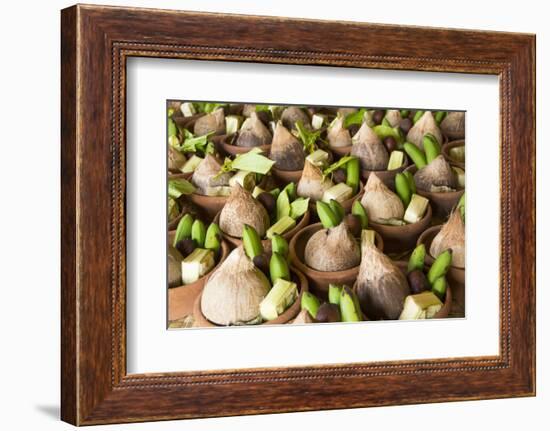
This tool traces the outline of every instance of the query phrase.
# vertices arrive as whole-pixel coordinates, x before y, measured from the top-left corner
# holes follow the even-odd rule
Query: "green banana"
[[[329,288],[328,295],[329,303],[337,305],[341,304],[340,303],[340,298],[342,291],[343,287],[342,285],[334,284],[329,284]]]
[[[447,112],[445,111],[437,111],[434,117],[435,120],[438,125],[440,124],[447,115]]]
[[[416,111],[414,116],[413,119],[413,123],[415,123],[423,116],[424,112],[425,111]]]
[[[276,203],[276,220],[279,220],[284,217],[290,215],[290,209],[291,209],[289,196],[286,190],[282,190],[277,198]]]
[[[342,221],[345,215],[345,210],[341,204],[337,201],[333,199],[331,199],[329,203],[329,205],[332,210],[337,216],[338,220],[338,224]]]
[[[441,276],[435,280],[432,286],[432,292],[442,301],[446,300],[445,299],[446,292],[447,286],[447,282],[445,276]]]
[[[414,179],[414,177],[410,171],[404,171],[403,174],[407,179],[409,183],[409,187],[411,191],[412,194],[416,194],[417,191],[416,186]]]
[[[211,223],[206,231],[206,234],[204,244],[204,248],[212,250],[216,253],[220,250],[221,244],[220,240],[222,233],[220,227],[215,223]]]
[[[340,297],[340,309],[342,322],[354,322],[361,321],[361,315],[362,314],[358,313],[356,302],[354,299],[353,292],[347,286],[342,289]]]
[[[352,214],[358,216],[361,222],[361,226],[362,230],[363,230],[368,228],[368,217],[367,213],[365,209],[360,202],[360,200],[357,200],[353,203],[352,208]]]
[[[410,189],[409,182],[405,176],[405,175],[401,173],[397,173],[395,177],[395,185],[396,191],[398,195],[403,203],[403,204],[406,209],[411,200],[412,194]]]
[[[391,127],[391,125],[387,119],[385,118],[384,117],[381,123],[382,125],[386,126]]]
[[[334,212],[329,205],[321,201],[316,201],[316,207],[317,213],[322,224],[324,228],[328,229],[336,226],[339,224],[338,217]]]
[[[423,145],[427,163],[431,163],[436,157],[440,155],[441,151],[440,145],[436,138],[432,135],[428,133],[423,138]]]
[[[309,313],[312,318],[315,319],[318,310],[320,306],[320,302],[316,296],[309,292],[303,292],[301,299],[301,310],[306,309]]]
[[[421,150],[415,145],[409,142],[405,142],[404,149],[415,165],[416,165],[417,169],[421,169],[427,165],[426,157],[422,150]]]
[[[412,252],[408,262],[408,269],[407,267],[408,272],[415,270],[419,270],[423,271],[424,267],[426,252],[426,248],[424,244],[420,244]]]
[[[270,277],[273,285],[279,279],[290,281],[290,270],[287,262],[285,258],[280,254],[276,252],[273,252],[270,261],[269,265],[270,273]]]
[[[271,241],[272,245],[272,252],[277,253],[281,255],[286,258],[287,258],[289,250],[289,246],[287,240],[286,242],[285,238],[278,234],[274,234],[272,237]]]
[[[178,242],[183,239],[187,239],[191,237],[191,233],[192,227],[194,220],[192,214],[185,214],[180,220],[178,224],[174,238],[173,244],[174,248]]]
[[[260,237],[254,228],[246,224],[245,224],[243,228],[243,237],[242,235],[243,246],[246,254],[250,259],[254,259],[257,256],[263,253],[263,248]]]
[[[276,198],[274,199],[277,199],[280,193],[280,189],[279,188],[275,188],[268,192],[271,194]]]
[[[284,187],[283,191],[286,191],[287,194],[290,202],[296,199],[297,195],[297,187],[295,183],[294,182],[290,182]]]
[[[206,235],[206,228],[204,224],[201,220],[198,219],[193,222],[191,233],[191,239],[193,239],[195,243],[198,248],[203,248],[204,246]]]
[[[358,192],[360,181],[360,162],[359,158],[354,157],[346,163],[346,184],[352,188],[354,196]]]
[[[452,262],[452,250],[448,249],[440,254],[435,260],[428,272],[427,278],[429,282],[432,287],[437,279],[441,277],[445,276]]]
[[[400,114],[403,119],[408,117],[410,113],[410,111],[408,110],[400,110]]]

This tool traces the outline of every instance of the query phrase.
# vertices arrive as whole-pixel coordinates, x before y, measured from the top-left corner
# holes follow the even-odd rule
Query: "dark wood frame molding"
[[[535,395],[535,35],[264,17],[79,5],[62,10],[61,42],[62,58],[61,128],[62,254],[62,374],[61,418],[76,425],[330,409]],[[500,352],[498,356],[320,366],[130,375],[126,374],[125,328],[125,133],[126,59],[131,56],[355,67],[364,68],[492,74],[500,77],[501,155]]]

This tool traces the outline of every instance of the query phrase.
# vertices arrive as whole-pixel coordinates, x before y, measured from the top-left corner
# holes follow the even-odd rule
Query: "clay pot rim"
[[[184,284],[177,286],[172,287],[168,287],[168,289],[173,289],[186,288],[205,281],[208,276],[219,267],[219,266],[227,257],[230,251],[230,247],[226,240],[222,238],[221,245],[221,252],[218,260],[215,265],[208,273],[204,275],[194,282],[189,284]],[[176,230],[172,230],[168,232],[168,239],[171,235],[175,235]]]
[[[431,255],[430,249],[431,243],[429,244],[426,243],[426,240],[431,233],[434,233],[434,236],[440,231],[443,225],[441,224],[439,225],[431,226],[423,232],[420,235],[417,241],[417,245],[424,244],[427,252],[425,256],[429,258],[433,261],[435,261],[435,257]],[[451,269],[459,271],[465,271],[465,268],[458,267],[451,264]]]
[[[298,290],[298,296],[292,305],[285,310],[280,316],[270,321],[266,321],[256,325],[218,325],[208,320],[202,312],[201,305],[202,291],[198,294],[193,306],[193,315],[195,319],[195,322],[201,322],[201,325],[196,328],[216,328],[249,327],[260,327],[263,325],[282,325],[291,322],[299,312],[301,307],[301,298],[303,293],[309,291],[308,281],[306,276],[294,266],[290,265],[291,274],[295,275],[299,282]],[[211,271],[208,275],[212,274],[212,271]],[[208,280],[205,280],[205,285]]]
[[[302,169],[294,170],[286,170],[274,167],[276,166],[274,164],[271,169],[272,172],[277,173],[281,173],[279,172],[285,173],[289,175],[291,174],[295,174],[303,171],[303,167]],[[271,158],[270,160],[272,160]]]
[[[426,197],[430,198],[430,196],[450,196],[452,200],[459,195],[465,192],[465,188],[461,188],[454,191],[444,192],[436,192],[426,191],[418,189],[417,193]],[[416,173],[417,168],[414,164],[407,167],[404,171],[408,171],[412,174]],[[451,168],[453,166],[459,167],[455,162],[450,163]],[[411,172],[414,170],[416,172]]]
[[[299,237],[307,230],[314,230],[314,233],[323,228],[322,223],[318,222],[307,226],[302,229],[294,235],[289,244],[289,253],[290,259],[297,268],[305,274],[309,274],[312,278],[317,277],[324,277],[328,274],[337,275],[343,277],[353,276],[358,271],[360,264],[344,270],[338,271],[320,271],[310,267],[297,256],[296,249],[296,243]],[[383,250],[383,240],[379,233],[375,231],[375,243],[381,252]]]
[[[451,149],[460,146],[465,146],[465,139],[458,139],[456,140],[449,141],[442,146],[442,153],[445,159],[451,164],[453,164],[463,169],[465,168],[465,163],[454,159],[451,157],[450,152]]]
[[[287,240],[297,234],[298,231],[305,227],[307,227],[310,219],[310,212],[309,207],[304,214],[300,217],[299,222],[297,222],[294,228],[288,231],[281,235],[281,236]],[[242,243],[242,237],[235,237],[224,232],[220,226],[220,229],[225,240],[226,240],[234,245]],[[213,222],[219,225],[219,221],[221,210],[215,215]],[[260,241],[271,241],[266,237],[262,237]]]
[[[404,150],[398,150],[404,152],[404,160],[401,166],[397,168],[390,170],[387,169],[383,170],[375,170],[361,169],[361,171],[362,175],[374,173],[375,174],[390,174],[394,173],[396,174],[405,170],[410,165],[409,160]]]
[[[424,223],[432,217],[432,210],[430,202],[424,216],[418,221],[414,223],[409,223],[405,225],[399,226],[390,225],[379,223],[374,222],[369,220],[369,226],[373,226],[373,230],[378,227],[386,229],[390,231],[396,232],[404,230],[403,228],[411,228],[420,224]]]
[[[359,188],[358,192],[354,195],[340,203],[344,208],[345,210],[348,205],[350,209],[354,202],[354,201],[359,198],[363,194],[365,185],[363,181],[360,181]],[[308,205],[310,210],[316,214],[316,204],[317,200],[310,198],[309,205]]]
[[[255,148],[261,149],[264,154],[269,154],[270,149],[272,144],[260,145],[262,146],[244,147],[239,146],[229,143],[228,141],[233,139],[233,136],[238,136],[239,132],[228,135],[224,135],[224,137],[220,139],[220,143],[224,151],[231,156],[235,156],[246,153],[250,151]]]

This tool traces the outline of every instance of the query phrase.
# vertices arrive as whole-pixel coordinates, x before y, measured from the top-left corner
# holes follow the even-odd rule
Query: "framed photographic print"
[[[533,35],[80,5],[62,10],[62,420],[80,425],[526,396],[535,394],[535,39]]]

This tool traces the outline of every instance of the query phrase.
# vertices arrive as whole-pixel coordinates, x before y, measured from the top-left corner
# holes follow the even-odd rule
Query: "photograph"
[[[169,329],[294,324],[308,324],[465,318],[466,207],[465,134],[466,112],[402,107],[288,105],[224,101],[168,100],[166,104],[167,214],[167,325]]]

